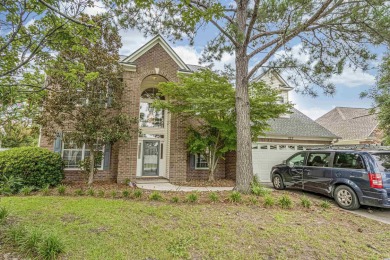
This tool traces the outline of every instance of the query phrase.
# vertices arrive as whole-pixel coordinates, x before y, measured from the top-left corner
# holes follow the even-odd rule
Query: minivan
[[[287,188],[294,188],[322,194],[334,198],[338,205],[342,208],[350,210],[358,209],[362,205],[390,208],[390,151],[338,150],[306,150],[294,154],[281,164],[274,166],[271,171],[271,178],[274,188],[279,190]]]

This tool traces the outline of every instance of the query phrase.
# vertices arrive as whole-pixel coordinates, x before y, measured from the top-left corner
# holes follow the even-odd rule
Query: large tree
[[[42,126],[42,133],[52,138],[59,129],[66,131],[64,137],[66,142],[72,140],[78,147],[85,145],[89,151],[89,156],[83,165],[89,174],[88,184],[92,185],[97,163],[97,158],[101,158],[100,147],[122,140],[128,140],[131,136],[131,127],[134,121],[120,111],[122,106],[120,99],[123,88],[122,75],[118,52],[121,45],[121,39],[116,28],[111,23],[97,15],[93,20],[99,30],[97,39],[92,40],[85,38],[80,44],[72,45],[59,53],[54,61],[49,64],[46,69],[47,77],[47,83],[53,91],[49,92],[44,102],[42,115],[39,120]]]
[[[10,125],[15,124],[27,127],[35,127],[34,119],[39,111],[40,104],[45,91],[49,87],[45,83],[44,70],[49,61],[53,60],[58,52],[72,45],[80,44],[83,39],[88,38],[93,39],[97,30],[92,21],[82,19],[83,12],[94,5],[92,1],[82,0],[54,1],[50,0],[0,0],[0,122],[0,129],[9,135],[11,130]],[[19,128],[15,127],[15,135]]]
[[[214,174],[219,162],[227,152],[236,150],[236,144],[237,136],[235,122],[235,90],[228,77],[220,75],[208,69],[204,69],[191,75],[181,75],[179,82],[165,82],[159,84],[159,93],[167,99],[157,99],[153,104],[156,108],[164,109],[177,114],[187,119],[189,123],[187,144],[189,151],[193,154],[200,154],[207,160],[209,169],[209,181],[214,181]],[[268,126],[267,121],[289,111],[287,111],[291,104],[281,104],[277,102],[279,97],[280,92],[276,89],[269,88],[261,81],[259,82],[252,82],[249,87],[250,94],[252,139],[256,140],[258,136],[264,133]]]
[[[236,90],[237,162],[237,174],[236,189],[245,192],[249,191],[253,173],[251,145],[249,83],[261,68],[283,68],[289,75],[288,80],[300,85],[303,92],[316,94],[312,86],[319,86],[326,93],[333,93],[336,87],[327,80],[336,74],[341,74],[345,66],[366,69],[369,61],[375,57],[368,48],[369,44],[380,44],[384,37],[376,26],[376,20],[389,16],[389,6],[386,0],[364,1],[325,0],[237,0],[233,1],[203,0],[150,0],[146,1],[106,0],[116,12],[122,25],[137,28],[148,34],[164,34],[176,40],[188,36],[192,43],[201,26],[213,25],[219,34],[209,41],[203,53],[203,61],[211,61],[221,59],[223,53],[235,54],[236,85]],[[293,45],[297,46],[298,51],[290,51]],[[384,30],[390,30],[388,25],[380,27]],[[304,55],[309,57],[306,59],[300,58]]]

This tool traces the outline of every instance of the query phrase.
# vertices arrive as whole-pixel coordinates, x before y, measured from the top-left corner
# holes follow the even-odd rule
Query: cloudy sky
[[[337,87],[335,95],[331,96],[327,96],[319,92],[319,96],[315,98],[297,93],[294,91],[289,92],[291,100],[295,105],[295,107],[313,119],[317,118],[324,114],[336,106],[353,107],[369,107],[372,105],[370,100],[366,99],[360,99],[358,94],[375,84],[376,74],[375,68],[367,72],[363,72],[360,70],[354,71],[350,68],[346,68],[342,74],[334,76],[331,80]],[[196,38],[194,46],[190,46],[187,41],[175,42],[175,43],[167,41],[186,64],[199,64],[199,60],[202,51],[207,41],[206,37],[201,36],[209,34],[206,29],[201,35]],[[153,37],[145,38],[142,33],[132,30],[126,31],[121,31],[123,46],[120,52],[121,55],[129,55]],[[222,69],[225,64],[234,64],[234,56],[226,54],[221,61],[215,63],[215,68]],[[379,62],[372,64],[377,66]]]
[[[350,68],[345,68],[341,75],[335,75],[331,80],[336,86],[336,93],[332,96],[326,96],[319,91],[319,96],[315,98],[303,95],[293,91],[290,92],[290,99],[295,105],[295,107],[313,119],[316,119],[337,106],[352,107],[370,107],[372,104],[369,99],[360,99],[358,94],[368,89],[375,84],[376,76],[376,71],[375,67],[379,66],[380,60],[383,56],[384,48],[372,49],[378,54],[378,60],[371,64],[372,69],[366,72],[359,70],[355,71]],[[199,64],[199,60],[202,51],[208,40],[214,38],[218,33],[216,29],[210,26],[202,29],[198,31],[194,46],[190,46],[186,40],[176,42],[172,42],[167,39],[169,43],[182,60],[188,64]],[[129,55],[150,40],[152,36],[145,38],[141,32],[134,30],[122,30],[121,32],[123,46],[120,52],[121,55]],[[234,64],[234,56],[227,54],[223,56],[221,61],[215,63],[215,69],[223,69],[225,64]],[[99,9],[95,8],[88,11],[88,13],[93,14],[97,13]],[[307,59],[309,58],[297,53],[301,59]],[[295,49],[298,49],[299,43],[296,44]],[[294,47],[291,49],[294,51]]]

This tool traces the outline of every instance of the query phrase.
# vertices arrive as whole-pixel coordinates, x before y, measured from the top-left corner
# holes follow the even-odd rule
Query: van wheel
[[[344,185],[337,186],[334,192],[334,198],[339,206],[342,208],[349,210],[354,210],[359,208],[360,204],[357,196],[355,192],[349,187]]]
[[[286,188],[285,187],[282,177],[278,174],[275,174],[272,179],[273,187],[278,190],[282,190]]]

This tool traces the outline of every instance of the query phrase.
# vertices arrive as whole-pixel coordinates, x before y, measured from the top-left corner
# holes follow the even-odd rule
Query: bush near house
[[[64,177],[63,168],[63,162],[59,154],[49,151],[49,150],[37,147],[24,147],[20,148],[14,148],[6,151],[0,152],[0,177],[8,178],[12,176],[21,180],[23,186],[26,186],[38,188],[42,188],[48,185],[53,186],[60,184]]]

